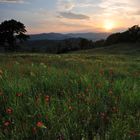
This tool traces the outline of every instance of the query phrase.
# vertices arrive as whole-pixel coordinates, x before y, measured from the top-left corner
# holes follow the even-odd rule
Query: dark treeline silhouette
[[[105,45],[109,45],[118,43],[129,42],[133,42],[131,43],[136,42],[140,42],[140,27],[138,25],[134,25],[134,26],[130,28],[126,31],[121,33],[115,33],[111,35],[106,39],[105,44]]]
[[[70,39],[60,40],[44,40],[32,41],[28,41],[22,44],[22,47],[21,45],[20,50],[29,52],[42,52],[51,53],[55,53],[59,54],[60,53],[64,53],[72,51],[88,49],[90,49],[94,47],[93,44],[93,42],[89,40],[81,38],[68,38]]]
[[[0,45],[5,47],[6,48],[8,49],[6,50],[12,50],[10,51],[16,50],[18,40],[19,41],[21,42],[26,40],[30,37],[27,35],[25,35],[26,30],[24,24],[15,20],[12,19],[12,20],[5,21],[0,24]]]
[[[3,48],[3,52],[6,52],[10,50],[12,51],[23,52],[36,52],[55,53],[64,53],[72,51],[80,50],[91,49],[97,47],[103,47],[108,46],[114,44],[126,42],[140,42],[140,27],[137,25],[135,25],[127,30],[127,31],[120,33],[115,33],[111,35],[105,40],[101,40],[93,42],[93,41],[87,39],[81,38],[70,38],[62,40],[33,40],[35,41],[30,40],[26,41],[29,37],[29,36],[25,34],[26,30],[24,24],[15,20],[12,19],[12,20],[2,22],[0,25],[0,51],[2,50],[1,48]]]

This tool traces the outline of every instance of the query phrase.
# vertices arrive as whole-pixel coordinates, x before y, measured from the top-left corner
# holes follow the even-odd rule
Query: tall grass
[[[66,55],[12,55],[0,56],[1,61],[0,66],[0,139],[3,140],[71,140],[133,140],[131,139],[140,140],[140,69],[140,57],[130,56],[100,55],[68,54]]]

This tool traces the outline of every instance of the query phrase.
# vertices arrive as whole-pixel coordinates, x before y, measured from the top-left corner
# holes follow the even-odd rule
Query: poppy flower
[[[5,121],[4,124],[4,126],[8,127],[11,123],[10,121]]]
[[[17,93],[16,95],[17,97],[21,97],[23,95],[21,93]]]
[[[46,128],[46,127],[43,122],[39,121],[39,123],[38,121],[36,125],[38,126],[36,127],[42,128]]]
[[[12,114],[13,113],[13,109],[11,108],[7,108],[6,111],[7,114]]]

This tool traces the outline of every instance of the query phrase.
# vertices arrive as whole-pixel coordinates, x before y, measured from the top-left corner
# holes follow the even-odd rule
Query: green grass
[[[118,53],[97,53],[96,50],[91,50],[84,53],[83,51],[71,54],[56,55],[30,54],[13,54],[0,55],[0,140],[105,140],[140,140],[140,61],[140,55],[130,54],[125,55]],[[43,123],[39,126],[38,122]]]

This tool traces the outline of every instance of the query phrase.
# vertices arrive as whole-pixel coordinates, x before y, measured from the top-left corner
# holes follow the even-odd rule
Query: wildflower
[[[17,93],[16,95],[17,97],[21,97],[23,95],[21,93]]]
[[[36,125],[38,126],[36,127],[42,128],[46,128],[46,127],[43,122],[39,121],[39,123],[38,121]]]
[[[10,121],[5,121],[4,124],[4,126],[8,127],[11,123]]]
[[[13,113],[13,109],[11,108],[7,108],[6,111],[7,114],[12,114]]]
[[[50,102],[50,96],[46,95],[45,98],[45,100],[47,103]]]

